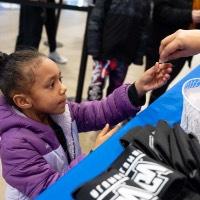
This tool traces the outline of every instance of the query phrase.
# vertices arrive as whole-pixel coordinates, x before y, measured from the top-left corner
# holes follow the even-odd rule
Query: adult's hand
[[[161,41],[159,52],[160,54],[160,58],[159,62],[165,62],[176,59],[182,57],[186,57],[194,55],[200,53],[200,30],[181,30],[181,29],[168,36]]]

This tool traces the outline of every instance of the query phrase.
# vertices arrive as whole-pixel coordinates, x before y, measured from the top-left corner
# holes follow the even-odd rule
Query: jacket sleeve
[[[106,11],[106,7],[107,3],[105,2],[108,0],[97,0],[94,7],[91,12],[91,14],[89,17],[88,27],[87,32],[87,42],[88,54],[92,55],[94,57],[100,57],[101,51],[102,42],[102,38],[104,23]]]
[[[6,132],[4,137],[2,138],[1,143],[1,154],[2,166],[3,176],[7,183],[21,192],[30,198],[34,198],[43,191],[50,185],[56,181],[61,175],[53,169],[39,153],[29,142],[22,138],[17,137],[16,130],[14,134],[9,132],[9,136],[11,135],[14,137],[6,137]]]
[[[192,4],[187,2],[184,2],[182,3],[185,4],[187,3],[187,5],[182,5],[183,7],[181,8],[177,7],[177,3],[176,1],[166,0],[155,0],[154,7],[154,20],[158,21],[159,24],[159,20],[163,25],[166,24],[166,26],[170,26],[171,25],[179,27],[184,27],[187,23],[189,27],[189,25],[192,21]]]
[[[79,104],[72,102],[68,105],[71,107],[72,113],[76,121],[77,125],[79,131],[87,131],[98,130],[102,129],[105,125],[107,122],[111,125],[115,125],[131,116],[134,116],[140,109],[140,107],[136,107],[132,105],[129,99],[128,94],[128,89],[130,85],[122,85],[122,86],[118,88],[111,94],[106,98],[101,100],[102,101],[97,101],[83,102]]]

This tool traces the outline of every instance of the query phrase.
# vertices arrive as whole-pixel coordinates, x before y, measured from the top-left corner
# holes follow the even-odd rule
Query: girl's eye
[[[51,88],[53,88],[55,84],[54,82],[51,82],[49,86]]]

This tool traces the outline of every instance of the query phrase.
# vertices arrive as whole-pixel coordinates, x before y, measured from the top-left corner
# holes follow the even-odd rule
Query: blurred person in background
[[[38,49],[40,44],[43,26],[44,24],[46,30],[48,41],[49,49],[49,53],[48,57],[54,61],[59,64],[63,64],[67,63],[67,59],[60,55],[57,51],[56,37],[57,25],[55,10],[55,8],[44,8],[36,6],[23,5],[22,4],[20,8],[19,29],[15,49],[18,50],[22,49],[33,48]],[[55,0],[41,0],[44,2],[51,3],[55,3]]]
[[[150,16],[150,4],[151,0],[131,0],[127,1],[109,0],[96,0],[95,5],[89,19],[88,30],[88,54],[92,56],[94,63],[92,74],[92,78],[88,90],[88,100],[100,100],[103,95],[103,90],[105,86],[105,81],[108,76],[109,78],[109,85],[107,89],[107,95],[122,84],[127,74],[128,66],[132,63],[142,65],[143,59],[145,42],[143,34]]]

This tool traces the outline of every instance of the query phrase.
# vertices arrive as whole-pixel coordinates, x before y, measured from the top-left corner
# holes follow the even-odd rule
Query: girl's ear
[[[13,102],[17,105],[16,106],[22,109],[28,109],[32,107],[31,99],[26,95],[24,94],[14,94],[13,98]]]

